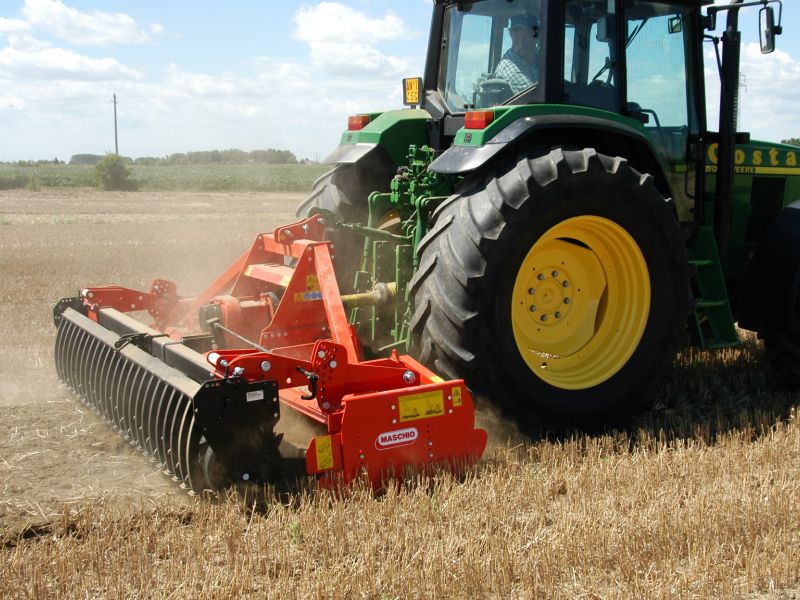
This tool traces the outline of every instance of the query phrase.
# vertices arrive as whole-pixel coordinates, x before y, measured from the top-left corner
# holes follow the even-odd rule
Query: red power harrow
[[[336,282],[331,242],[324,241],[324,221],[317,216],[258,236],[250,249],[196,298],[180,298],[173,282],[155,279],[148,293],[116,286],[84,288],[77,297],[62,299],[53,310],[57,331],[55,356],[59,375],[79,397],[184,484],[194,490],[215,489],[240,481],[270,482],[281,476],[280,438],[273,431],[282,410],[292,409],[327,427],[327,434],[312,438],[305,455],[306,473],[318,476],[320,485],[330,486],[366,476],[376,490],[387,480],[442,464],[457,472],[480,459],[486,445],[486,432],[475,428],[473,401],[462,380],[444,381],[412,358],[393,351],[390,357],[364,361],[362,347],[345,313],[350,298],[341,296]],[[124,313],[147,310],[154,323],[148,326]]]

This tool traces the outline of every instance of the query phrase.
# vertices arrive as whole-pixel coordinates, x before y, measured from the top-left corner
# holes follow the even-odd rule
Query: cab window
[[[441,94],[451,111],[457,112],[502,104],[535,87],[538,82],[536,75],[540,68],[542,40],[539,25],[540,0],[485,0],[481,2],[465,2],[451,5],[446,9],[443,46],[438,87]],[[523,63],[517,56],[515,64],[502,63],[508,56],[513,44],[511,27],[527,22],[527,36],[536,38],[532,44],[530,40],[523,40],[531,51],[530,60]],[[516,65],[530,66],[530,73],[520,75],[513,70]]]

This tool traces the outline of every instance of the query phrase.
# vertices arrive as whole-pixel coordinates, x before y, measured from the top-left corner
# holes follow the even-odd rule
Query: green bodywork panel
[[[674,199],[678,217],[681,222],[688,222],[693,220],[695,174],[694,163],[690,164],[687,160],[686,143],[687,132],[685,128],[661,127],[651,123],[646,124],[637,119],[600,109],[575,105],[566,105],[540,104],[493,107],[494,121],[485,130],[474,130],[460,129],[455,138],[454,145],[464,147],[479,147],[488,143],[505,129],[520,119],[545,116],[588,117],[600,122],[621,126],[619,133],[623,135],[630,135],[634,132],[640,135],[639,141],[646,145],[647,149],[658,164],[670,190],[669,194]],[[591,144],[593,130],[587,129],[587,144]]]
[[[363,143],[380,145],[387,152],[394,164],[399,165],[404,165],[411,145],[420,147],[428,142],[427,122],[432,118],[427,111],[418,109],[403,109],[379,113],[369,113],[371,120],[363,129],[355,131],[344,131],[340,142],[341,146]]]
[[[783,208],[800,198],[800,148],[790,145],[760,141],[736,146],[734,189],[732,217],[731,245],[728,258],[724,265],[727,281],[738,282],[743,280],[750,256],[766,233],[768,226]],[[716,183],[717,158],[717,144],[710,144],[706,153],[706,198],[702,225],[714,227],[714,208],[713,195]]]
[[[535,105],[513,105],[497,107],[488,110],[494,111],[494,120],[484,130],[468,130],[463,128],[458,131],[454,141],[454,145],[461,146],[482,146],[515,121],[522,118],[533,116],[555,115],[578,116],[588,116],[630,127],[640,131],[643,135],[647,135],[647,131],[639,121],[614,113],[594,108],[572,105],[537,104]]]

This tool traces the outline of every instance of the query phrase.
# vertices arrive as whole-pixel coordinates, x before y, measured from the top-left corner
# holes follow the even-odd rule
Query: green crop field
[[[330,167],[323,165],[218,164],[206,165],[131,166],[131,179],[140,191],[256,191],[260,192],[283,191],[302,191],[310,189],[314,181]],[[26,166],[0,165],[0,189],[22,189],[96,187],[94,165],[48,165]]]

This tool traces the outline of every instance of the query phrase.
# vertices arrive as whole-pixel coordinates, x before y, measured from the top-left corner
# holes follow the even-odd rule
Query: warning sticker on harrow
[[[294,302],[297,303],[318,300],[322,300],[322,294],[317,275],[308,275],[306,278],[306,292],[298,292],[294,294]]]
[[[316,458],[317,468],[320,470],[325,470],[333,468],[334,464],[333,455],[331,436],[322,436],[315,438]]]
[[[400,421],[403,422],[444,415],[444,399],[442,389],[437,391],[427,392],[405,396],[398,397]]]
[[[458,387],[453,387],[451,392],[452,400],[453,407],[458,407],[462,406],[462,400],[461,387],[457,386]]]
[[[296,303],[305,302],[322,299],[322,293],[318,291],[309,292],[294,293],[294,302]]]

